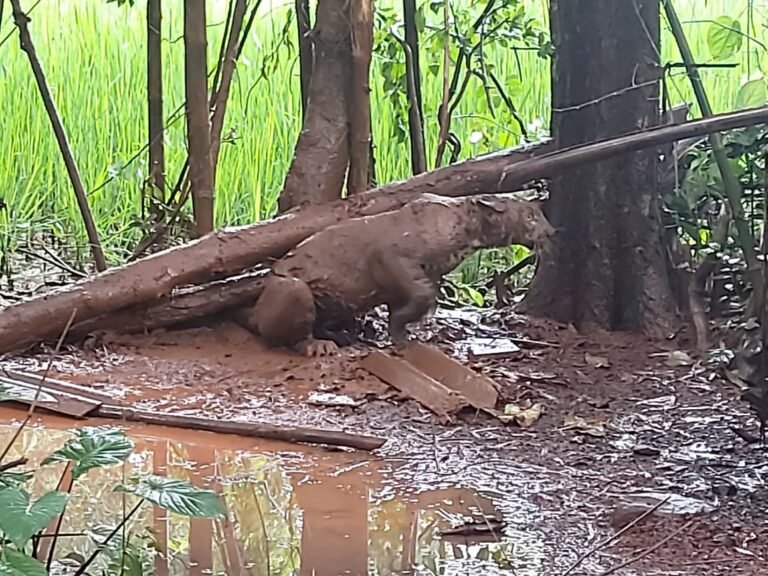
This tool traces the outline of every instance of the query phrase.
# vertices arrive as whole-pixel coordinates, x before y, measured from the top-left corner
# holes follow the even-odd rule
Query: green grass
[[[145,50],[144,1],[130,10],[99,0],[43,0],[32,13],[31,31],[88,191],[91,205],[111,260],[115,263],[128,252],[139,233],[131,224],[140,213],[141,186],[146,174],[146,157],[125,166],[146,141]],[[258,220],[272,213],[301,126],[296,51],[282,46],[267,73],[262,75],[265,58],[275,50],[287,17],[286,7],[266,2],[235,77],[225,130],[236,138],[223,146],[217,184],[216,219],[218,225],[242,224]],[[59,152],[26,59],[15,35],[0,47],[0,100],[3,104],[0,127],[0,195],[9,207],[0,217],[0,246],[10,249],[36,231],[47,230],[71,243],[83,245],[81,220]],[[547,127],[549,102],[549,63],[532,53],[497,49],[486,51],[525,121]],[[492,119],[479,84],[473,83],[452,124],[463,144],[462,158],[515,144],[518,138],[506,114]],[[375,58],[372,77],[374,141],[377,147],[377,176],[381,182],[405,178],[409,173],[408,145],[393,137],[398,120],[388,98],[384,98],[380,58]],[[183,103],[183,56],[181,0],[164,1],[164,66],[165,110],[167,116]],[[709,57],[706,42],[708,19],[724,14],[738,16],[747,30],[746,0],[678,0],[677,5],[695,54],[705,62]],[[743,75],[763,64],[765,51],[753,42],[744,44],[737,58],[738,69],[703,72],[716,112],[730,109]],[[433,157],[437,133],[437,111],[441,89],[439,76],[423,75],[428,154]],[[185,157],[183,118],[169,128],[166,139],[169,180],[174,180]],[[215,57],[222,36],[226,2],[209,2],[210,63]],[[677,72],[671,90],[673,100],[692,99],[685,77]],[[755,39],[768,44],[764,12],[755,9]],[[667,31],[663,38],[663,59],[680,60]],[[0,27],[0,39],[13,30],[6,1],[6,15]],[[544,19],[545,0],[531,0],[530,9]],[[422,62],[439,61],[442,55],[424,53]],[[469,137],[474,131],[483,135],[479,143],[471,145]],[[290,41],[295,44],[293,24],[289,25]],[[391,0],[378,5],[401,5]],[[468,0],[456,2],[466,7]]]

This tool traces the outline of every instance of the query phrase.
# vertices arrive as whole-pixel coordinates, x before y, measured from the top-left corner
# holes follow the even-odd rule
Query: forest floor
[[[768,569],[768,461],[765,450],[733,433],[732,426],[756,431],[756,422],[719,366],[702,362],[680,350],[674,339],[655,343],[632,335],[612,333],[581,335],[571,328],[526,318],[507,311],[441,310],[423,326],[419,336],[494,379],[500,387],[502,406],[541,406],[541,416],[525,428],[482,414],[463,415],[457,424],[445,426],[419,404],[405,398],[358,366],[365,346],[346,348],[338,358],[308,359],[266,348],[234,324],[113,338],[91,350],[69,349],[55,359],[50,376],[108,393],[127,406],[209,417],[334,428],[386,437],[388,442],[373,455],[358,451],[355,461],[387,462],[383,473],[397,490],[416,493],[445,488],[468,489],[490,501],[505,528],[490,541],[507,540],[506,556],[477,550],[497,550],[476,536],[464,536],[465,558],[455,551],[451,565],[441,551],[434,560],[454,567],[441,573],[564,574],[582,554],[589,554],[571,574],[605,574],[638,555],[648,554],[615,574],[765,574]],[[41,372],[50,357],[38,354],[3,363],[10,368]],[[641,513],[668,498],[660,507],[607,545],[600,544]],[[471,347],[506,349],[502,357],[468,360]],[[355,573],[338,550],[325,573]],[[504,338],[516,336],[517,348]],[[421,564],[430,564],[422,551]],[[328,405],[343,400],[347,405]]]

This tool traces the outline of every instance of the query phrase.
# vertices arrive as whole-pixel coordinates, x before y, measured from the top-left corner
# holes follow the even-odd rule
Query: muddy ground
[[[373,434],[389,439],[376,454],[356,453],[352,461],[377,460],[380,472],[404,490],[416,493],[449,487],[467,488],[490,499],[506,525],[507,535],[535,534],[542,545],[535,562],[500,567],[501,573],[564,574],[581,555],[591,552],[572,574],[604,574],[641,553],[648,555],[615,574],[764,574],[768,569],[768,459],[759,445],[747,443],[730,429],[737,426],[756,433],[756,422],[739,396],[739,389],[722,376],[722,369],[683,353],[675,339],[655,343],[622,333],[580,335],[572,328],[531,320],[507,312],[441,311],[425,325],[421,337],[496,380],[506,406],[541,406],[541,416],[527,428],[482,414],[464,414],[456,425],[442,426],[436,417],[360,368],[357,359],[366,347],[347,348],[339,358],[305,359],[290,353],[267,350],[247,332],[232,324],[108,340],[87,351],[72,348],[55,359],[51,376],[104,390],[127,406],[236,420],[299,424]],[[598,545],[662,497],[673,498],[607,546]],[[4,363],[9,367],[41,372],[50,357],[44,354]],[[504,351],[499,357],[469,359],[471,348]],[[350,404],[346,406],[322,405],[341,396]],[[517,336],[517,351],[506,337]]]

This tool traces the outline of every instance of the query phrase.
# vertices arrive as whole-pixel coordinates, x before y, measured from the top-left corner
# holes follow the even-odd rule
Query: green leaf
[[[9,549],[5,549],[3,553],[3,558],[0,559],[0,576],[47,576],[48,573],[44,566],[37,560],[20,552]]]
[[[46,465],[51,463],[72,461],[74,465],[72,469],[72,479],[77,479],[91,469],[104,467],[121,463],[128,458],[133,449],[133,442],[119,429],[108,427],[87,427],[76,430],[76,437],[70,440],[60,449],[44,460],[41,464]]]
[[[118,486],[115,491],[131,493],[160,507],[185,516],[208,518],[217,517],[226,517],[226,510],[224,504],[219,495],[212,491],[196,487],[188,482],[155,475],[149,475],[140,480]]]
[[[710,25],[707,32],[707,43],[711,56],[716,60],[724,60],[733,56],[741,48],[742,40],[741,25],[739,21],[728,16],[721,16],[716,18]]]
[[[55,518],[63,512],[69,495],[63,492],[49,492],[32,504],[29,495],[26,491],[15,488],[7,488],[0,491],[0,530],[21,550],[31,538],[35,534],[43,529]]]
[[[0,474],[0,490],[7,488],[18,488],[32,478],[32,472],[5,472]]]
[[[764,79],[761,78],[748,81],[741,86],[737,94],[734,106],[734,110],[756,107],[764,105],[768,99],[768,90]]]
[[[483,306],[485,302],[484,298],[480,292],[470,286],[463,286],[464,289],[467,295],[473,302],[476,306],[481,307]]]

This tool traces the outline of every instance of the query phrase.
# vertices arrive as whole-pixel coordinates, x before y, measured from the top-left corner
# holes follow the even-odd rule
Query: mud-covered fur
[[[419,320],[435,306],[440,280],[466,257],[478,249],[520,244],[532,247],[546,242],[554,232],[537,204],[519,200],[510,195],[484,195],[462,198],[450,198],[433,195],[425,195],[398,210],[346,221],[313,235],[276,263],[266,281],[264,291],[245,319],[248,326],[273,346],[288,346],[310,356],[333,353],[337,346],[332,342],[314,339],[313,332],[319,318],[343,319],[367,312],[382,304],[388,305],[390,337],[398,347],[407,342],[406,326]]]

